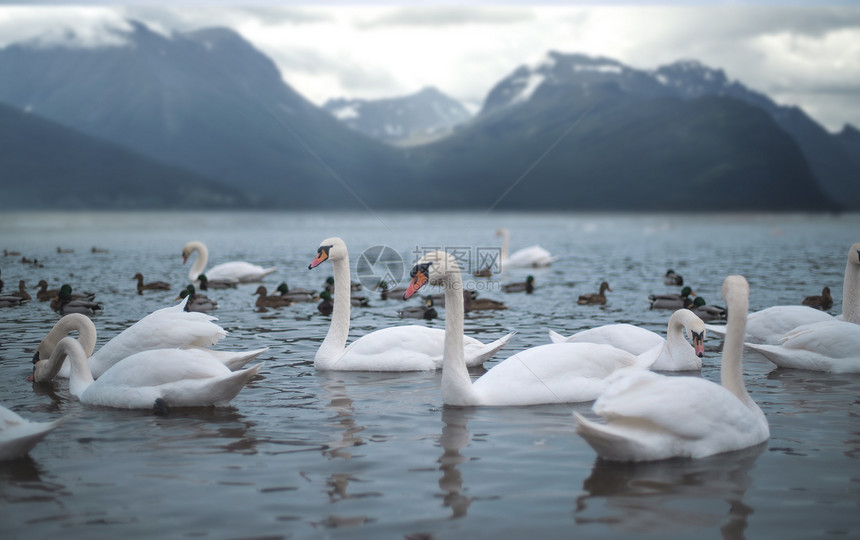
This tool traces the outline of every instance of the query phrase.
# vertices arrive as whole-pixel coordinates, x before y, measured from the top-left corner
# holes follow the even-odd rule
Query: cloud
[[[497,7],[492,9],[443,6],[407,8],[392,9],[373,17],[358,22],[357,27],[366,30],[370,30],[388,27],[432,27],[437,28],[451,26],[484,24],[485,25],[501,25],[518,24],[534,20],[534,12],[530,9],[503,7]]]

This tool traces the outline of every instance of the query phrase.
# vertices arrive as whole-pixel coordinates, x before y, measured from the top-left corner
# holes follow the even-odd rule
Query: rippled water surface
[[[750,351],[743,357],[747,387],[770,421],[771,439],[757,448],[701,460],[629,465],[602,462],[574,432],[572,410],[590,415],[590,403],[512,408],[442,408],[438,373],[343,373],[314,371],[312,359],[330,323],[311,303],[259,312],[250,285],[208,294],[220,304],[215,314],[229,334],[219,348],[241,350],[268,346],[260,374],[224,409],[173,409],[168,416],[84,406],[69,397],[67,381],[35,386],[27,382],[34,347],[59,318],[44,302],[0,310],[0,402],[30,420],[45,421],[66,415],[69,420],[22,460],[0,463],[0,538],[546,538],[648,536],[655,538],[803,538],[860,537],[860,376],[778,369]],[[498,248],[497,227],[510,228],[512,250],[539,242],[560,259],[548,270],[512,270],[479,284],[482,296],[505,301],[508,311],[467,315],[465,332],[487,342],[515,329],[519,333],[493,361],[526,347],[547,343],[547,328],[567,333],[605,323],[630,322],[664,333],[669,312],[648,310],[647,294],[668,291],[661,274],[673,267],[708,302],[721,304],[720,286],[727,273],[743,273],[751,284],[751,309],[797,302],[828,284],[836,301],[831,313],[841,313],[842,278],[848,246],[860,239],[860,216],[675,216],[403,214],[149,213],[119,214],[5,214],[0,217],[0,246],[44,263],[37,269],[12,256],[0,258],[7,293],[23,278],[30,288],[41,279],[95,293],[106,308],[94,317],[100,345],[151,311],[171,304],[188,277],[179,252],[186,241],[199,238],[209,246],[211,265],[236,259],[279,268],[265,283],[317,288],[331,272],[330,264],[307,270],[323,237],[342,236],[350,248],[353,268],[360,252],[374,245],[388,245],[403,255],[408,272],[418,248],[462,248],[474,257],[480,248]],[[365,291],[373,307],[352,310],[351,337],[401,322],[395,310],[419,301],[379,300],[378,293]],[[595,291],[604,278],[613,287],[605,307],[577,306],[576,295]],[[719,382],[720,339],[709,338],[702,377]],[[131,276],[140,270],[148,280],[169,280],[174,290],[137,295]],[[539,286],[533,295],[501,293],[494,284],[523,279],[530,272]],[[443,320],[416,323],[444,327]]]

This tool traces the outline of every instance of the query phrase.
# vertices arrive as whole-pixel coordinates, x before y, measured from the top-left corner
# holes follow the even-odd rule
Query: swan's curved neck
[[[721,362],[721,384],[748,406],[757,407],[745,388],[743,377],[742,358],[746,325],[746,316],[749,305],[748,298],[736,294],[726,299],[727,304],[728,318]]]
[[[685,354],[689,354],[690,345],[683,335],[683,329],[688,323],[689,316],[690,312],[683,310],[677,310],[672,315],[668,321],[666,347],[673,358],[683,358]]]
[[[860,265],[856,264],[852,261],[853,257],[849,257],[846,267],[844,276],[842,305],[843,313],[843,319],[856,324],[860,324]]]
[[[333,309],[330,326],[325,338],[317,352],[315,359],[315,363],[318,368],[331,367],[324,365],[326,361],[336,360],[343,352],[346,346],[350,324],[351,295],[349,258],[347,256],[342,258],[332,260],[334,275]]]
[[[205,244],[198,242],[192,243],[192,252],[197,250],[198,255],[191,267],[188,274],[190,282],[195,282],[200,274],[203,272],[208,262],[208,249]]]
[[[464,303],[462,278],[455,262],[450,258],[449,263],[449,272],[444,283],[446,314],[441,387],[443,403],[447,405],[465,406],[479,404],[466,365],[464,354],[463,332],[464,328]]]
[[[50,380],[56,373],[47,378],[42,378],[46,368],[45,364],[39,371],[38,364],[48,359],[55,349],[59,341],[68,336],[70,332],[77,331],[79,335],[79,343],[87,357],[91,356],[95,348],[97,336],[96,328],[90,319],[82,314],[70,314],[61,318],[36,348],[40,361],[37,365],[37,370],[42,373],[34,373],[35,380],[40,382]]]
[[[51,378],[57,373],[65,360],[68,356],[71,366],[71,372],[69,386],[70,393],[78,398],[94,381],[87,359],[87,356],[82,346],[76,339],[69,337],[61,339],[47,361],[50,367]]]

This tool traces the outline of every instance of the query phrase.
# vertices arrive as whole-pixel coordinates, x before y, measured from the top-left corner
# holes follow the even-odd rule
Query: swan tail
[[[553,343],[563,343],[567,341],[565,337],[558,333],[552,330],[548,330],[550,341]]]
[[[217,359],[232,371],[237,371],[259,355],[268,351],[269,347],[248,351],[209,351]]]
[[[471,352],[475,355],[468,359],[468,363],[469,367],[477,366],[482,364],[496,354],[503,346],[507,344],[516,333],[517,332],[512,332],[490,343],[475,347]]]
[[[665,345],[662,343],[658,343],[657,345],[637,356],[637,360],[631,367],[639,369],[649,369],[657,360],[662,352]]]
[[[13,459],[21,457],[25,455],[49,433],[58,427],[65,421],[67,417],[62,417],[51,422],[27,422],[8,429],[5,434],[10,440],[0,448],[0,460]]]
[[[758,353],[777,366],[783,368],[806,369],[828,371],[828,368],[819,356],[797,349],[787,349],[780,345],[758,344],[744,342],[745,347]]]
[[[216,406],[223,406],[228,404],[245,386],[258,372],[263,364],[257,364],[249,368],[242,370],[233,372],[219,381],[218,385],[214,389],[216,396],[211,403]]]
[[[608,425],[590,421],[578,413],[573,413],[576,421],[576,431],[595,451],[601,459],[616,461],[641,461],[655,459],[661,459],[661,456],[650,456],[645,447],[637,441],[618,432]]]

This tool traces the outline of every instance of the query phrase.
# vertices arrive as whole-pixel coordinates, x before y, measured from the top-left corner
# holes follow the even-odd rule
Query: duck
[[[836,373],[860,373],[860,325],[835,319],[830,321],[826,321],[802,325],[788,332],[777,345],[750,343],[745,343],[746,347],[760,354],[778,367]]]
[[[564,337],[553,331],[549,330],[550,338],[553,343],[570,342],[587,342],[609,344],[638,356],[658,345],[662,346],[657,360],[651,365],[651,370],[666,371],[678,371],[701,370],[704,353],[705,326],[703,320],[689,309],[679,309],[670,316],[667,326],[666,339],[656,333],[631,324],[611,324],[585,330],[568,337]],[[692,343],[688,342],[683,335],[684,328]]]
[[[142,273],[138,272],[134,276],[131,280],[137,280],[137,291],[139,295],[142,295],[144,290],[170,290],[170,284],[166,282],[162,281],[155,281],[147,283],[144,283],[144,279]]]
[[[70,314],[61,318],[37,346],[33,361],[39,368],[33,371],[35,382],[47,382],[45,362],[54,350],[58,341],[75,330],[78,334],[78,339],[86,352],[92,375],[97,378],[121,360],[135,353],[146,350],[175,348],[188,349],[197,349],[217,360],[233,371],[240,368],[258,356],[268,351],[268,347],[246,351],[224,351],[210,348],[226,337],[227,332],[215,322],[217,318],[201,313],[184,311],[187,298],[175,305],[159,309],[147,315],[112,338],[95,351],[97,332],[94,323],[83,314]],[[70,366],[60,366],[57,376],[69,378]]]
[[[742,362],[744,329],[749,302],[749,285],[743,276],[731,275],[724,280],[722,291],[729,313],[728,326],[721,362],[721,385],[698,377],[661,375],[647,370],[629,371],[615,375],[591,408],[604,422],[592,421],[574,412],[577,433],[605,460],[633,462],[683,458],[697,459],[755,446],[767,440],[770,434],[767,418],[746,390],[743,378]]]
[[[333,276],[328,276],[324,283],[324,288],[330,292],[334,293],[335,280]],[[350,290],[353,292],[357,292],[363,290],[363,286],[360,282],[350,281]]]
[[[350,302],[352,307],[370,307],[369,299],[365,296],[361,295],[350,295]],[[333,294],[335,286],[335,279],[332,275],[326,278],[323,288]],[[356,292],[362,290],[363,286],[357,282],[350,282],[350,288],[351,292]]]
[[[433,370],[441,368],[445,330],[418,325],[408,325],[383,328],[363,335],[354,341],[347,348],[346,343],[349,332],[350,310],[351,305],[345,292],[349,290],[350,270],[348,249],[341,238],[331,237],[322,241],[317,250],[317,256],[309,265],[310,270],[330,259],[334,269],[334,286],[333,309],[330,327],[322,344],[315,355],[314,363],[315,369],[326,370],[378,371],[422,371]],[[505,336],[487,344],[468,336],[461,337],[467,363],[472,366],[478,366],[491,357],[509,341],[514,333],[510,333]]]
[[[507,305],[500,301],[492,299],[477,297],[476,293],[473,295],[466,291],[463,292],[464,308],[465,312],[478,311],[503,310],[508,309]]]
[[[802,300],[801,305],[808,306],[821,310],[829,310],[833,305],[833,300],[829,286],[824,286],[820,295],[807,296]]]
[[[537,268],[550,266],[552,262],[557,261],[557,257],[552,256],[550,252],[538,245],[534,245],[526,248],[521,249],[509,255],[509,231],[505,228],[501,228],[496,232],[496,236],[502,238],[501,259],[501,268],[510,267],[533,267]]]
[[[314,302],[319,296],[313,291],[309,289],[297,288],[290,289],[286,282],[281,282],[276,289],[279,293],[281,297],[286,298],[294,302]]]
[[[321,300],[317,307],[320,312],[324,315],[331,315],[333,311],[333,307],[334,305],[332,299],[331,292],[327,290],[323,290],[319,295]]]
[[[98,253],[108,253],[108,249],[100,248],[96,246],[92,246],[91,249],[91,253],[95,254]]]
[[[58,246],[55,251],[60,254],[67,254],[74,253],[74,249],[70,248],[62,248]]]
[[[804,325],[839,320],[834,316],[813,307],[800,305],[780,305],[766,308],[749,314],[747,318],[746,333],[746,341],[752,343],[778,345],[784,336],[794,329]],[[860,325],[860,242],[856,242],[849,249],[844,275],[842,303],[842,320]],[[727,326],[711,324],[706,326],[708,332],[717,336],[724,336]]]
[[[668,269],[664,276],[664,284],[668,286],[683,286],[684,282],[683,277],[675,272],[673,269]]]
[[[55,297],[60,293],[59,289],[48,289],[48,285],[47,281],[43,279],[39,281],[35,289],[39,289],[36,294],[37,299],[42,302],[49,301]]]
[[[655,347],[645,354],[638,356],[609,345],[593,343],[555,343],[533,347],[519,352],[495,365],[475,381],[471,380],[463,352],[463,331],[464,309],[462,291],[462,279],[456,259],[445,251],[436,251],[425,254],[410,272],[411,281],[405,296],[409,297],[426,284],[442,286],[447,296],[446,303],[444,350],[441,383],[442,402],[447,406],[519,406],[549,403],[568,403],[594,400],[604,388],[608,377],[615,372],[626,368],[645,369],[656,359],[660,347]]]
[[[233,371],[201,350],[172,348],[148,350],[135,353],[121,360],[96,379],[92,375],[84,347],[74,338],[68,336],[59,340],[51,355],[47,360],[49,375],[59,369],[67,359],[71,367],[69,386],[69,392],[83,404],[126,409],[153,409],[163,414],[170,407],[226,406],[259,370],[261,363],[246,369]]]
[[[534,276],[528,275],[524,282],[518,282],[510,283],[502,285],[502,290],[505,292],[525,292],[531,294],[534,290]]]
[[[285,307],[293,304],[294,302],[290,299],[281,295],[269,295],[266,287],[260,284],[254,294],[258,296],[258,297],[255,303],[256,307],[260,308],[269,307]]]
[[[243,261],[232,261],[215,266],[209,269],[206,274],[210,282],[215,280],[242,283],[263,281],[261,280],[278,269],[274,266],[266,268]],[[190,256],[197,251],[198,255],[189,271],[189,280],[193,283],[197,281],[198,276],[202,273],[208,262],[209,253],[205,243],[198,241],[190,241],[183,246],[182,250],[183,264],[185,264]]]
[[[386,280],[381,280],[377,288],[381,289],[380,294],[380,300],[386,300],[391,299],[402,300],[406,289],[405,287],[391,288]]]
[[[404,308],[398,311],[398,316],[402,318],[415,318],[429,320],[437,318],[438,314],[434,306],[432,296],[424,296],[424,305]]]
[[[612,290],[607,282],[603,281],[600,286],[598,293],[590,293],[579,296],[577,302],[580,305],[601,305],[606,303],[606,299],[605,292],[607,291],[612,292]]]
[[[16,307],[24,304],[24,300],[18,296],[10,295],[2,295],[0,298],[0,308]]]
[[[712,305],[708,305],[705,299],[698,295],[693,302],[689,309],[692,311],[704,321],[726,320],[727,316],[727,310],[723,307]]]
[[[463,291],[464,303],[467,304],[472,301],[478,298],[477,291],[470,289],[464,289]],[[445,307],[445,293],[438,293],[430,295],[431,296],[435,306]]]
[[[199,289],[205,291],[211,289],[223,290],[224,289],[236,288],[238,283],[234,281],[220,280],[209,280],[205,273],[202,273],[198,275],[197,281],[199,282]]]
[[[83,314],[89,316],[93,316],[96,311],[101,311],[104,307],[99,303],[91,300],[80,298],[75,298],[72,291],[72,287],[68,284],[63,284],[57,296],[51,300],[50,307],[55,311],[63,315],[74,313]]]
[[[665,294],[652,294],[648,297],[650,309],[664,309],[675,310],[685,308],[690,308],[693,302],[690,296],[696,296],[689,286],[685,286],[681,290],[680,294],[671,293]]]
[[[22,302],[26,302],[32,300],[31,296],[26,289],[25,280],[19,280],[19,284],[18,291],[10,293],[14,296],[21,298]]]
[[[1,278],[0,281],[0,290],[1,292],[4,286],[4,282]]]
[[[484,267],[473,272],[473,277],[483,278],[487,278],[492,277],[493,273],[491,267]]]
[[[0,461],[17,459],[25,456],[42,440],[65,421],[65,417],[49,422],[35,422],[29,421],[4,406],[0,406]]]
[[[6,256],[14,256],[16,257],[21,256],[21,252],[10,250],[4,249],[3,251],[3,255]]]
[[[180,293],[176,300],[180,300],[187,297],[188,301],[185,305],[185,311],[202,312],[208,312],[217,309],[217,302],[205,295],[197,292],[193,285],[187,285]]]

